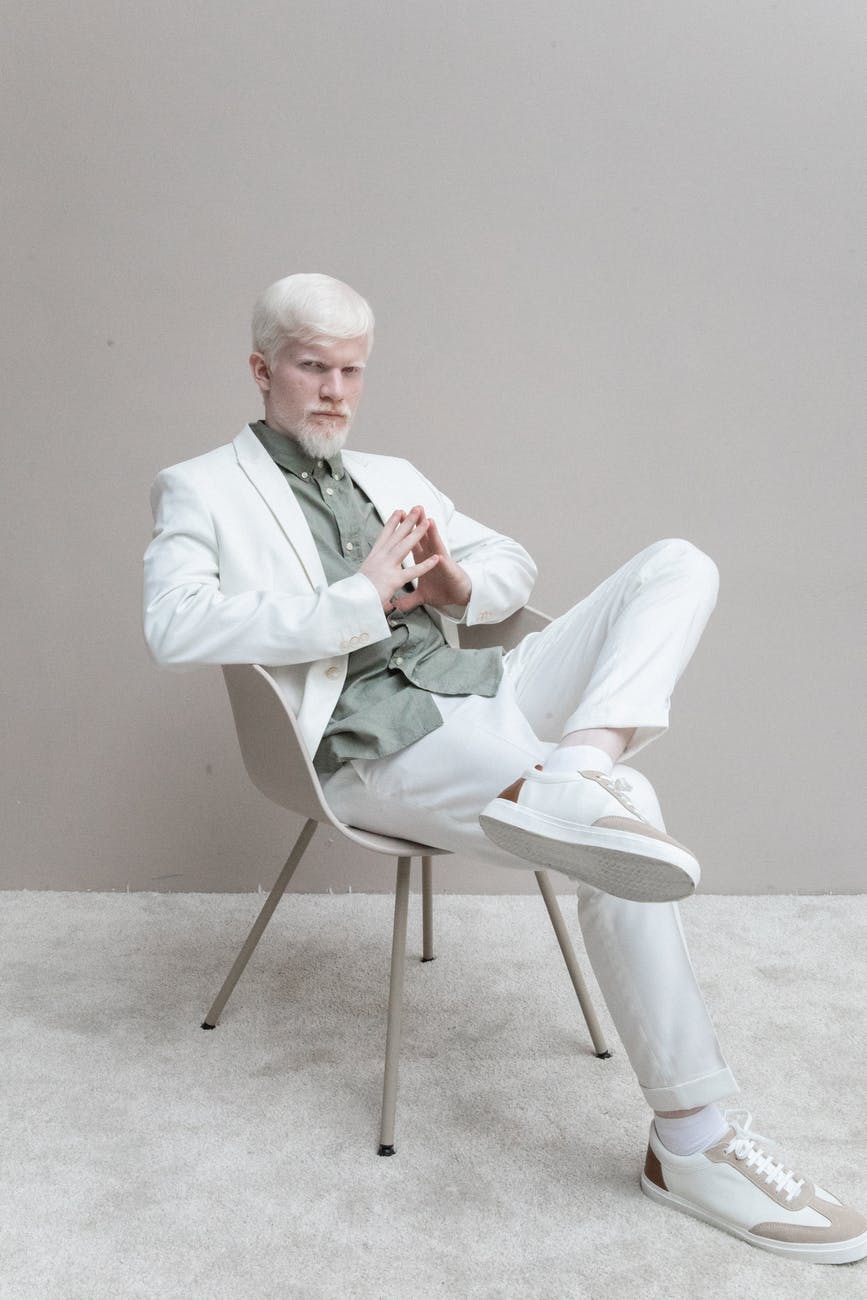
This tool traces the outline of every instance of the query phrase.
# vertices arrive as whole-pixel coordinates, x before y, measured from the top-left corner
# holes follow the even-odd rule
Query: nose
[[[338,400],[344,396],[344,377],[340,368],[334,368],[323,373],[320,388],[320,397]]]

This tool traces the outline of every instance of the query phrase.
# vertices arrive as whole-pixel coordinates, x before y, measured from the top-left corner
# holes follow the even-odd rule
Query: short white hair
[[[366,337],[369,349],[373,343],[374,317],[368,302],[347,284],[324,274],[314,273],[299,273],[284,277],[273,283],[260,294],[254,306],[252,320],[252,339],[254,351],[261,353],[270,365],[283,343],[291,339],[309,343]]]

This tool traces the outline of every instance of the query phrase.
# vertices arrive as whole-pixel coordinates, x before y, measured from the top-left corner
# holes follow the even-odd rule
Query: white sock
[[[571,773],[587,770],[597,771],[607,775],[611,773],[615,761],[606,753],[600,749],[589,745],[567,745],[557,747],[544,762],[543,770],[550,773]]]
[[[706,1150],[720,1141],[731,1127],[727,1122],[718,1106],[712,1103],[693,1115],[676,1118],[663,1118],[655,1115],[654,1123],[659,1139],[668,1150],[677,1155],[686,1156]]]

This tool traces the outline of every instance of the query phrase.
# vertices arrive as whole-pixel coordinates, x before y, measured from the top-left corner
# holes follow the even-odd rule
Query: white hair
[[[315,273],[299,273],[284,277],[272,284],[259,295],[254,306],[252,320],[252,339],[254,351],[261,353],[270,365],[282,344],[290,339],[311,343],[367,337],[369,349],[373,342],[374,319],[372,311],[366,300],[348,285],[327,275]]]

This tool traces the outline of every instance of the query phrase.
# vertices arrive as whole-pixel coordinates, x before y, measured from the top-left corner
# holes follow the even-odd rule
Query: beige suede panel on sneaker
[[[810,1203],[810,1208],[830,1221],[828,1228],[795,1224],[786,1224],[774,1222],[764,1222],[753,1226],[750,1230],[753,1234],[782,1242],[829,1244],[846,1242],[858,1237],[867,1231],[867,1219],[852,1208],[833,1204],[816,1197]]]
[[[798,1194],[789,1201],[785,1192],[780,1190],[772,1183],[767,1183],[765,1174],[761,1173],[744,1159],[738,1159],[734,1151],[730,1152],[725,1151],[731,1138],[727,1137],[720,1143],[703,1152],[707,1159],[716,1164],[726,1163],[756,1186],[772,1200],[786,1210],[795,1211],[802,1209],[811,1202],[815,1194],[815,1188],[813,1183],[806,1181]]]
[[[592,823],[594,827],[626,831],[639,836],[650,838],[667,843],[681,849],[690,855],[692,851],[671,837],[647,823],[630,817],[606,816]]]

